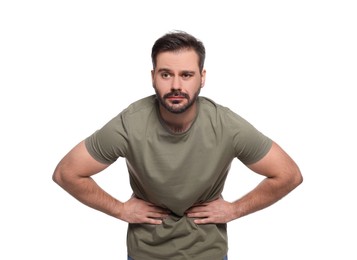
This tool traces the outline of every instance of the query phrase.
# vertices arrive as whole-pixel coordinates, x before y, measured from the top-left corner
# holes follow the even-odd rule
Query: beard
[[[188,110],[196,101],[200,93],[200,88],[198,88],[198,91],[194,94],[192,98],[187,94],[177,90],[178,91],[173,91],[164,95],[165,96],[161,96],[157,90],[156,86],[154,84],[154,88],[156,93],[156,97],[161,105],[167,110],[172,113],[177,114],[183,113],[184,112]],[[176,96],[184,97],[187,101],[188,102],[184,105],[178,105],[181,103],[179,102],[171,104],[170,102],[166,102],[167,99],[171,97],[175,97]]]

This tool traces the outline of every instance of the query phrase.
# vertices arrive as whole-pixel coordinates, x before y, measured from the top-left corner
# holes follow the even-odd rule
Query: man
[[[284,197],[302,182],[302,176],[297,165],[276,143],[261,133],[245,120],[227,108],[222,106],[207,98],[199,96],[200,90],[205,84],[206,72],[204,68],[205,50],[204,45],[194,37],[184,32],[179,31],[166,34],[157,40],[152,49],[152,83],[156,94],[134,102],[100,129],[74,147],[59,163],[53,174],[54,181],[81,202],[91,207],[128,223],[127,243],[129,259],[141,260],[176,259],[227,259],[228,245],[226,229],[226,223],[267,207]],[[119,201],[107,193],[96,184],[91,176],[104,170],[121,156],[126,159],[133,195],[126,203]],[[225,201],[221,195],[231,163],[234,158],[238,159],[254,172],[265,176],[264,180],[245,196],[233,202]]]

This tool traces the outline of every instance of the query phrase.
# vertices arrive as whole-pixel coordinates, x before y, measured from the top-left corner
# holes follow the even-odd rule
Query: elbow
[[[58,184],[59,180],[59,177],[57,173],[55,171],[52,175],[52,180],[56,183]]]
[[[57,184],[61,186],[60,184],[62,183],[62,180],[60,172],[59,172],[57,168],[52,175],[52,180]]]
[[[298,185],[302,184],[303,182],[303,177],[300,171],[299,173],[299,181]]]
[[[52,180],[57,184],[62,187],[64,187],[66,182],[65,175],[61,169],[60,167],[57,167],[54,172],[52,176]]]
[[[292,175],[290,179],[290,181],[292,189],[294,189],[300,185],[301,185],[303,181],[303,177],[299,168],[296,166],[295,170],[294,170]]]

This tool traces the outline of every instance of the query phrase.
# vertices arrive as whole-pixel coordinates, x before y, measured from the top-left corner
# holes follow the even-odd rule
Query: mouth
[[[172,103],[174,104],[178,104],[182,102],[185,98],[184,96],[170,96],[172,97],[167,97],[167,101],[168,100]]]
[[[187,98],[187,99],[189,98],[187,94],[185,93],[180,92],[176,91],[178,92],[172,92],[165,95],[164,98],[171,99],[182,99]]]
[[[184,99],[187,97],[183,96],[171,96],[167,97],[167,99],[172,100],[177,100]]]
[[[174,93],[170,93],[164,96],[165,99],[174,104],[178,104],[182,102],[184,99],[188,99],[188,97],[185,93],[175,92]]]

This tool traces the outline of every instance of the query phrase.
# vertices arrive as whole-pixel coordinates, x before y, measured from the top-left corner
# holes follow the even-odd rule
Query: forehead
[[[188,49],[189,50],[186,49],[177,51],[172,52],[170,51],[159,53],[157,56],[156,65],[157,69],[163,69],[161,68],[176,70],[199,70],[199,58],[197,54],[194,50]]]

